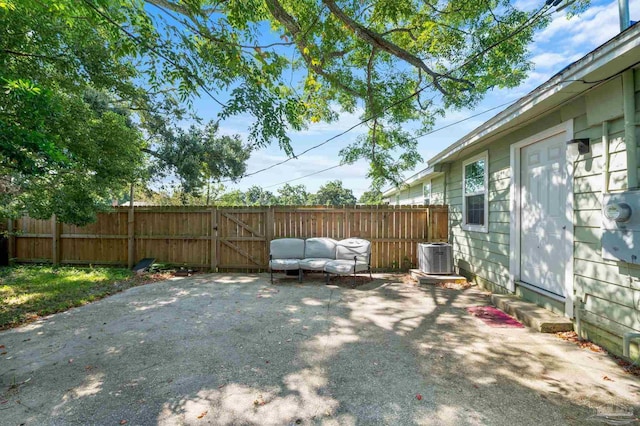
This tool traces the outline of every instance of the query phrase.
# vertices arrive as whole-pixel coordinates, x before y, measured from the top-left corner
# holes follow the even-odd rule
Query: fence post
[[[450,241],[449,232],[449,210],[448,206],[444,205],[442,210],[443,212],[443,216],[444,216],[441,220],[443,224],[442,226],[444,233],[443,232],[444,240],[448,242]]]
[[[60,262],[60,230],[57,219],[57,216],[54,214],[51,218],[52,247],[52,261],[53,265],[58,265]]]
[[[218,212],[217,207],[213,207],[211,211],[211,223],[210,253],[211,257],[210,262],[210,267],[213,272],[217,272],[218,262],[217,258],[218,256],[217,244],[218,224]]]
[[[266,211],[265,226],[265,239],[267,258],[267,264],[269,263],[270,243],[273,238],[274,232],[274,226],[275,218],[274,209],[272,206],[268,206]]]
[[[343,213],[342,234],[342,239],[346,239],[351,237],[350,232],[348,225],[348,208],[350,208],[346,205],[343,205]]]
[[[135,261],[135,221],[134,212],[133,189],[133,183],[131,186],[130,206],[128,214],[128,268],[130,269],[134,267]]]
[[[14,219],[8,219],[7,227],[8,237],[8,252],[9,260],[16,258],[17,249],[16,248],[16,239],[14,225]]]
[[[428,242],[432,242],[433,240],[433,232],[432,219],[433,215],[431,214],[432,210],[432,206],[427,206],[426,215],[426,222],[427,226],[426,235],[426,241]]]

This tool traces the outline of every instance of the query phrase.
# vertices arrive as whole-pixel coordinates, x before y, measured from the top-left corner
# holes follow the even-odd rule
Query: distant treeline
[[[134,195],[134,202],[152,205],[202,205],[235,206],[286,205],[352,205],[357,203],[373,205],[382,203],[382,193],[378,190],[366,191],[358,200],[354,195],[352,190],[344,187],[341,180],[333,180],[320,187],[316,193],[308,192],[304,184],[296,185],[285,184],[274,192],[269,191],[257,186],[253,186],[244,191],[238,190],[226,191],[222,185],[210,187],[202,194],[190,194],[179,191],[153,190],[146,188],[137,188]],[[122,204],[129,201],[129,196],[125,195],[118,203]]]

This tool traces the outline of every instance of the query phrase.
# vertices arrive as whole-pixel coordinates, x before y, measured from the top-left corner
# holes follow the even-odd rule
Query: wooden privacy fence
[[[417,243],[429,241],[448,241],[448,206],[380,206],[322,207],[279,206],[267,207],[204,208],[200,207],[120,207],[98,215],[98,222],[82,227],[59,223],[54,216],[51,220],[38,220],[27,217],[7,223],[12,235],[9,240],[9,254],[16,262],[31,263],[131,265],[136,261],[149,256],[159,262],[216,270],[265,270],[268,266],[269,243],[272,239],[288,237],[306,238],[315,237],[330,237],[338,240],[351,237],[363,238],[372,241],[372,267],[377,270],[406,269],[417,264]]]

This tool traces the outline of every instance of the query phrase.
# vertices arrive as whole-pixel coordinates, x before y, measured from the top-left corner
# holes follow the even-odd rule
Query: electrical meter
[[[604,206],[604,214],[607,219],[617,222],[627,222],[631,216],[631,209],[629,205],[625,203],[612,203]]]
[[[640,191],[628,191],[622,193],[606,194],[603,196],[602,247],[602,257],[605,259],[623,261],[629,263],[640,264]]]

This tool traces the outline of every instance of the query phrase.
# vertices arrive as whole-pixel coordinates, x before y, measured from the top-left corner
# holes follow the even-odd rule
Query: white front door
[[[571,219],[567,217],[568,189],[568,174],[566,156],[566,143],[564,134],[559,134],[521,148],[521,165],[520,216],[521,232],[520,257],[521,261],[520,274],[521,281],[560,296],[566,296],[565,273],[569,260],[566,249],[569,236],[567,230]]]

